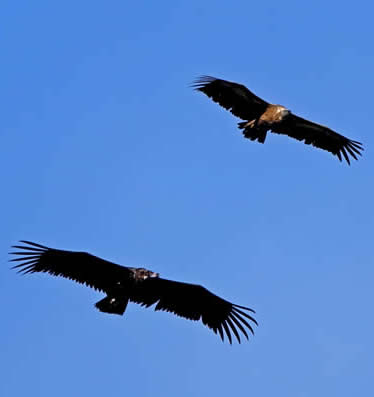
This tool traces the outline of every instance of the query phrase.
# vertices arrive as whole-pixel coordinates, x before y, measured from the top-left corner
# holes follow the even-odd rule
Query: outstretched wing
[[[223,80],[208,76],[202,76],[193,83],[192,87],[204,93],[214,101],[229,111],[236,116],[244,120],[251,120],[259,117],[266,109],[269,104],[251,92],[243,85]]]
[[[170,312],[187,319],[196,321],[200,320],[216,333],[218,332],[222,340],[224,340],[224,333],[232,344],[232,332],[240,343],[239,330],[248,339],[247,329],[253,334],[253,330],[251,322],[257,325],[256,320],[246,312],[254,313],[253,309],[233,304],[213,294],[204,287],[197,285],[173,281],[160,278],[154,278],[146,280],[138,285],[130,297],[130,300],[143,306],[149,307],[157,302],[155,309]]]
[[[350,161],[349,154],[357,161],[357,155],[361,155],[360,151],[364,150],[361,143],[347,138],[322,125],[306,120],[291,113],[279,124],[273,124],[271,130],[276,133],[287,135],[300,141],[304,141],[305,144],[310,144],[316,147],[330,152],[338,157],[341,162],[342,159],[342,154],[349,165]]]
[[[124,280],[130,277],[130,272],[127,268],[99,258],[87,253],[61,250],[49,248],[45,246],[27,241],[21,240],[24,245],[17,245],[12,247],[20,250],[9,254],[18,256],[10,261],[15,262],[22,262],[12,268],[18,268],[20,273],[26,274],[29,273],[41,272],[48,273],[55,276],[60,276],[77,282],[99,290],[104,291],[114,285],[119,280]]]

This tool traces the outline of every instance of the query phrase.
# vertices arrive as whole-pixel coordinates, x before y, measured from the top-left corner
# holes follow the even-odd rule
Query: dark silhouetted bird
[[[22,262],[13,268],[18,268],[21,273],[28,273],[43,272],[70,279],[106,293],[106,297],[94,305],[102,312],[122,315],[125,311],[129,301],[148,307],[156,303],[155,311],[161,310],[170,312],[187,319],[196,321],[200,320],[215,333],[218,333],[223,341],[225,333],[232,344],[232,331],[240,344],[239,329],[248,340],[247,328],[253,335],[253,329],[249,322],[257,324],[256,320],[246,312],[255,312],[249,308],[233,304],[213,294],[202,286],[174,281],[160,278],[158,273],[142,268],[124,267],[102,259],[87,253],[54,249],[38,244],[22,240],[23,245],[12,246],[20,250],[10,254],[20,256],[10,260]]]
[[[278,134],[287,135],[298,140],[330,152],[342,161],[342,154],[349,165],[350,163],[349,154],[357,161],[357,155],[361,155],[363,148],[361,143],[347,138],[322,125],[317,124],[297,116],[293,114],[283,106],[271,104],[258,97],[242,85],[208,76],[203,76],[195,81],[192,86],[197,90],[202,92],[213,100],[236,116],[246,121],[238,123],[239,128],[242,129],[245,137],[253,141],[264,143],[266,138],[266,134],[268,130]]]

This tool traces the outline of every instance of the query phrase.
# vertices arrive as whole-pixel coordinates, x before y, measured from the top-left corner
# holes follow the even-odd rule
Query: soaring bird
[[[347,138],[322,125],[306,120],[293,114],[285,106],[271,104],[260,98],[253,93],[243,85],[228,81],[208,76],[203,76],[193,82],[192,87],[197,90],[202,92],[234,115],[245,121],[238,123],[239,128],[243,130],[244,136],[252,141],[265,142],[267,130],[268,131],[289,136],[305,143],[330,152],[342,161],[342,154],[349,165],[350,163],[349,154],[357,161],[357,155],[361,155],[363,148],[361,143]]]
[[[124,267],[84,252],[78,252],[55,249],[28,241],[21,240],[22,245],[12,246],[20,251],[9,253],[17,256],[10,261],[22,263],[15,266],[22,274],[41,272],[70,279],[105,293],[106,297],[95,304],[96,308],[105,313],[123,315],[129,301],[148,307],[156,303],[155,309],[170,312],[187,319],[196,321],[201,320],[203,324],[219,334],[223,342],[225,333],[231,345],[232,341],[231,331],[240,343],[239,329],[248,340],[248,334],[246,328],[253,334],[254,332],[251,323],[258,325],[256,321],[248,312],[255,313],[252,309],[231,303],[215,295],[202,286],[160,278],[158,273],[142,268]]]

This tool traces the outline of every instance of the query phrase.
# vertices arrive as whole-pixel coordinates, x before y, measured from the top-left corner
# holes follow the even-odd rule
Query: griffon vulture
[[[196,321],[200,320],[215,333],[218,333],[223,341],[225,333],[228,339],[232,343],[231,331],[240,343],[239,330],[248,339],[247,329],[253,334],[251,322],[257,325],[256,320],[246,312],[255,313],[252,309],[231,303],[215,295],[202,286],[169,280],[160,278],[158,273],[142,268],[124,267],[84,252],[78,252],[54,249],[38,244],[22,240],[23,245],[12,246],[20,251],[10,253],[18,256],[10,261],[22,262],[15,266],[22,274],[41,272],[70,279],[105,293],[106,297],[95,304],[96,308],[102,312],[121,315],[125,312],[128,302],[133,302],[146,307],[156,304],[155,310],[161,310],[170,312],[187,319]]]
[[[361,143],[347,138],[322,125],[317,124],[297,116],[293,114],[283,106],[271,104],[258,97],[242,85],[208,76],[203,76],[193,83],[192,87],[204,93],[213,100],[236,116],[246,121],[238,123],[239,128],[243,130],[244,136],[252,141],[256,140],[261,143],[265,142],[267,130],[280,134],[287,135],[298,140],[330,152],[342,161],[342,154],[349,165],[350,163],[349,154],[357,161],[357,155],[361,155],[363,148]]]

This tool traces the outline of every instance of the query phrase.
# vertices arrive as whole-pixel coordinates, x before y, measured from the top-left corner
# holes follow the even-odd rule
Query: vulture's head
[[[159,273],[154,272],[146,269],[144,268],[139,268],[137,269],[136,270],[136,279],[144,280],[148,278],[157,278],[159,277]]]
[[[286,117],[291,113],[288,109],[281,105],[277,105],[277,113],[280,117],[281,121],[282,120]]]

